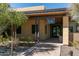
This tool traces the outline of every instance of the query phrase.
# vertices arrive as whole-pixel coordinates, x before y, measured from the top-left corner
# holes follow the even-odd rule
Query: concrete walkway
[[[63,44],[59,42],[58,38],[53,39],[55,38],[47,40],[41,41],[39,42],[41,43],[39,43],[27,50],[19,54],[21,56],[60,56],[60,53],[61,45],[63,45]]]
[[[40,42],[40,43],[34,46],[27,50],[23,52],[18,54],[20,56],[60,56],[60,49],[62,48],[60,48],[62,44],[60,43],[56,43],[44,42]]]
[[[62,44],[58,43],[43,43],[45,42],[41,43],[40,44],[37,48],[36,46],[36,51],[35,49],[32,55],[33,56],[60,56],[60,48]]]

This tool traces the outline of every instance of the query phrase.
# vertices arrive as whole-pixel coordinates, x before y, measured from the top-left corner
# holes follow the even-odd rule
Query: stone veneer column
[[[67,16],[63,16],[63,45],[68,45],[69,43],[69,17]]]

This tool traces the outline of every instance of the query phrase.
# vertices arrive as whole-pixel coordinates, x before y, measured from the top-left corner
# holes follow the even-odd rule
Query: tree
[[[72,18],[72,20],[77,21],[75,22],[79,23],[79,3],[73,3],[72,5],[71,3],[69,14],[70,12],[70,14]]]
[[[24,22],[26,22],[27,19],[28,19],[27,16],[23,12],[18,12],[16,10],[13,10],[10,6],[9,4],[3,3],[0,4],[0,29],[2,29],[4,31],[3,29],[7,29],[8,26],[9,24],[11,26],[11,41],[12,41],[12,43],[11,43],[11,55],[13,55],[12,51],[13,52],[13,42],[16,39],[16,28],[22,25]],[[4,27],[5,25],[6,27]],[[2,29],[2,28],[4,28]],[[1,33],[3,33],[1,32]]]
[[[69,12],[72,18],[71,21],[73,22],[74,20],[74,25],[76,25],[72,27],[74,27],[78,24],[79,24],[79,3],[75,3],[71,4],[71,5],[69,9],[71,10]],[[74,41],[69,43],[76,48],[77,48],[77,47],[79,44],[79,42],[75,40],[72,40]],[[74,29],[75,28],[73,28],[73,29]],[[78,29],[77,28],[77,30],[78,30]]]
[[[5,4],[1,3],[0,6],[0,35],[5,29],[6,31],[8,24],[9,26],[9,22],[8,21],[10,17],[9,18],[9,14],[8,7],[9,9],[9,4]]]
[[[12,39],[11,37],[13,43],[13,41],[16,40],[16,28],[17,28],[23,24],[25,22],[26,22],[27,19],[29,19],[25,16],[26,15],[21,12],[19,12],[12,10],[11,14],[10,12],[11,17],[10,15],[11,19],[12,20],[9,20],[11,24],[11,33]],[[12,42],[11,47],[12,48],[11,51],[13,51],[13,44]],[[12,52],[11,53],[12,55]],[[14,39],[14,40],[13,40],[13,39]]]
[[[69,13],[71,17],[71,24],[75,24],[72,26],[74,33],[76,31],[75,27],[79,28],[76,26],[79,25],[79,3],[73,3],[72,5],[71,3],[69,10],[70,10]],[[77,30],[78,30],[78,29],[77,28]]]

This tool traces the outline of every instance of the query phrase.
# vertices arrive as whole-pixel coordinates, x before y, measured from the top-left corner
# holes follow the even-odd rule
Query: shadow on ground
[[[40,40],[40,42],[44,42],[53,43],[63,43],[61,42],[60,42],[59,38],[50,38],[52,39]]]
[[[28,55],[25,53],[26,56],[31,56],[35,53],[42,52],[47,52],[49,54],[48,50],[49,51],[53,51],[59,46],[57,46],[53,44],[43,44],[45,43],[41,44],[40,42],[39,46],[38,46],[30,53]]]

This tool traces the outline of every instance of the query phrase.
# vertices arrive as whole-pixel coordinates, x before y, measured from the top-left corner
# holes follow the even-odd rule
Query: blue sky
[[[10,3],[11,7],[16,8],[29,7],[34,6],[38,6],[43,5],[47,8],[61,8],[68,7],[70,5],[67,3],[11,3],[11,5]]]

